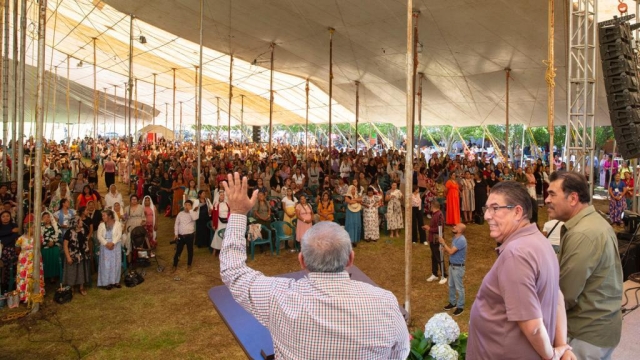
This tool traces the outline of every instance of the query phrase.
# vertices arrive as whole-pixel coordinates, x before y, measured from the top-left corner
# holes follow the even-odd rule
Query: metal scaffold
[[[573,166],[583,175],[588,166],[592,167],[595,145],[595,130],[596,72],[597,15],[597,0],[572,0],[569,2],[568,51],[567,76],[567,134],[565,151],[567,166],[573,161]],[[591,191],[593,191],[593,170],[588,171]]]

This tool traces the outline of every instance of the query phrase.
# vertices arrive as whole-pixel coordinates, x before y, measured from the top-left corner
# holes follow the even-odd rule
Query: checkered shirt
[[[269,277],[246,266],[246,241],[244,237],[247,219],[244,215],[232,214],[226,229],[220,257],[222,279],[229,288],[235,300],[269,330],[273,338],[276,359],[406,359],[410,349],[408,330],[395,297],[391,292],[359,281],[351,280],[348,272],[334,273],[311,273],[299,280]]]

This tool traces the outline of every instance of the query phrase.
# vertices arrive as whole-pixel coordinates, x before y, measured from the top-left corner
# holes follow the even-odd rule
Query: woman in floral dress
[[[59,237],[61,233],[55,221],[53,221],[53,215],[49,211],[45,211],[42,215],[42,229],[43,243],[45,247],[60,246]]]
[[[364,238],[366,242],[373,241],[377,241],[380,235],[379,228],[378,207],[381,197],[378,195],[374,195],[374,190],[371,186],[367,190],[367,195],[363,199],[362,204],[364,208],[363,213],[364,234]]]
[[[473,179],[469,171],[465,171],[464,178],[460,181],[461,187],[460,193],[462,200],[461,209],[463,213],[463,219],[465,223],[471,223],[473,219],[473,213],[475,210],[475,205],[474,190],[475,184]]]
[[[27,225],[26,233],[17,239],[15,246],[21,249],[18,259],[17,272],[17,289],[19,293],[20,301],[27,302],[30,296],[29,279],[32,278],[33,268],[33,252],[35,241],[33,234],[34,232],[34,225],[32,220]],[[43,263],[40,261],[40,273],[39,277],[40,287],[40,294],[44,295],[45,287],[44,278]],[[38,240],[42,242],[42,237]]]
[[[390,232],[390,237],[393,238],[400,235],[400,231],[403,227],[403,221],[401,201],[403,196],[401,191],[398,188],[398,183],[394,181],[391,185],[391,190],[388,191],[386,195],[387,207],[387,211],[386,215],[387,219],[387,227]]]
[[[63,242],[65,261],[64,273],[62,283],[72,287],[79,285],[79,294],[86,295],[86,291],[83,284],[91,282],[90,273],[90,253],[89,242],[86,236],[86,231],[81,220],[76,219],[73,228],[65,234]]]

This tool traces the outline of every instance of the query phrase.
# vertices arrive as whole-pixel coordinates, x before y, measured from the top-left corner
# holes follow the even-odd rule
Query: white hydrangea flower
[[[430,338],[435,344],[449,344],[457,340],[460,334],[460,330],[458,325],[449,314],[443,312],[435,315],[426,323],[424,333],[426,338]]]
[[[458,360],[458,353],[447,344],[436,344],[430,349],[429,355],[436,360]]]

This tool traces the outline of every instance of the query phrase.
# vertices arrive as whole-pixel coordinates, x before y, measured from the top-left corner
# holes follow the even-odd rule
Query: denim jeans
[[[465,297],[465,292],[463,283],[463,279],[465,271],[465,266],[453,266],[449,265],[449,275],[448,279],[449,289],[449,304],[455,304],[457,308],[464,309]],[[456,303],[456,291],[458,294],[458,299]]]

